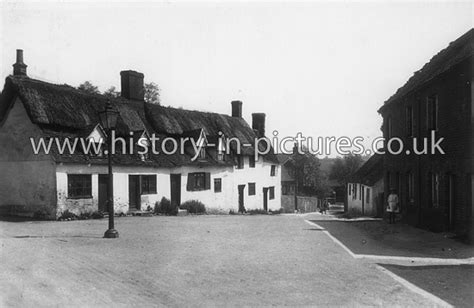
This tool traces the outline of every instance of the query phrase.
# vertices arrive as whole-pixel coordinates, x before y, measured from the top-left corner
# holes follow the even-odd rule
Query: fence
[[[298,211],[303,213],[314,212],[318,211],[318,205],[320,205],[322,201],[316,197],[297,196]],[[294,195],[281,195],[281,203],[283,212],[288,213],[293,213],[295,210],[295,199]]]

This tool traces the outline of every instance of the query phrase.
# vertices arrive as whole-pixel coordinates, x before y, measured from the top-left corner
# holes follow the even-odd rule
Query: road
[[[378,269],[376,264],[353,258],[327,236],[307,223],[302,215],[257,215],[249,216],[124,217],[116,219],[116,227],[120,233],[120,239],[102,239],[107,224],[107,220],[96,220],[61,222],[0,222],[0,307],[62,306],[220,306],[224,305],[239,306],[287,305],[292,306],[312,305],[365,306],[433,306],[432,302],[405,287]]]

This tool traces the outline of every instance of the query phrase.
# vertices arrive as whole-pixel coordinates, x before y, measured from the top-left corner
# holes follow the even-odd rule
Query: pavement
[[[116,218],[116,227],[120,234],[118,239],[102,239],[108,220],[97,220],[54,222],[26,222],[0,221],[0,307],[87,306],[169,306],[173,307],[194,306],[398,306],[417,307],[450,306],[442,293],[421,291],[413,286],[416,281],[400,268],[383,267],[377,261],[355,258],[330,237],[327,232],[307,222],[314,215],[240,215],[167,217],[163,216]],[[472,286],[472,280],[457,281],[451,280],[453,290],[460,290],[456,283]],[[384,271],[394,274],[398,269],[401,274],[395,278]],[[459,304],[472,304],[469,298]],[[465,299],[465,294],[454,294]],[[407,283],[411,279],[414,283]]]

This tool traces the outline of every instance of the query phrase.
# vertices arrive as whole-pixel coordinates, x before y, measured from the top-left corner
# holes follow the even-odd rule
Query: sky
[[[29,77],[55,83],[77,86],[87,79],[104,91],[111,86],[120,87],[120,71],[130,69],[144,73],[146,82],[156,82],[161,89],[162,105],[229,114],[232,100],[243,100],[243,116],[251,124],[251,113],[265,112],[267,136],[277,129],[280,138],[301,132],[305,136],[319,137],[361,136],[369,140],[381,135],[382,120],[376,111],[383,103],[435,54],[473,27],[473,2],[437,1],[333,2],[315,1],[296,2],[178,2],[174,1],[158,2],[20,2],[0,1],[0,71],[2,79],[11,74],[16,49],[23,49]]]

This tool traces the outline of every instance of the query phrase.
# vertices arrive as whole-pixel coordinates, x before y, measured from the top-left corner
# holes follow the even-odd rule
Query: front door
[[[263,188],[263,207],[265,211],[268,211],[268,188]]]
[[[171,199],[171,205],[175,207],[178,207],[181,203],[181,174],[170,174],[170,183],[171,193],[170,191]]]
[[[108,179],[108,175],[106,174],[99,174],[99,178],[98,179],[99,183],[98,194],[98,202],[99,202],[98,206],[98,210],[103,212],[107,212],[108,211],[107,202],[107,195]]]
[[[244,191],[245,185],[238,185],[238,194],[239,208],[239,212],[243,213],[247,210],[245,210],[244,201]]]
[[[129,210],[137,210],[141,209],[141,201],[140,182],[140,176],[138,175],[129,175]]]

